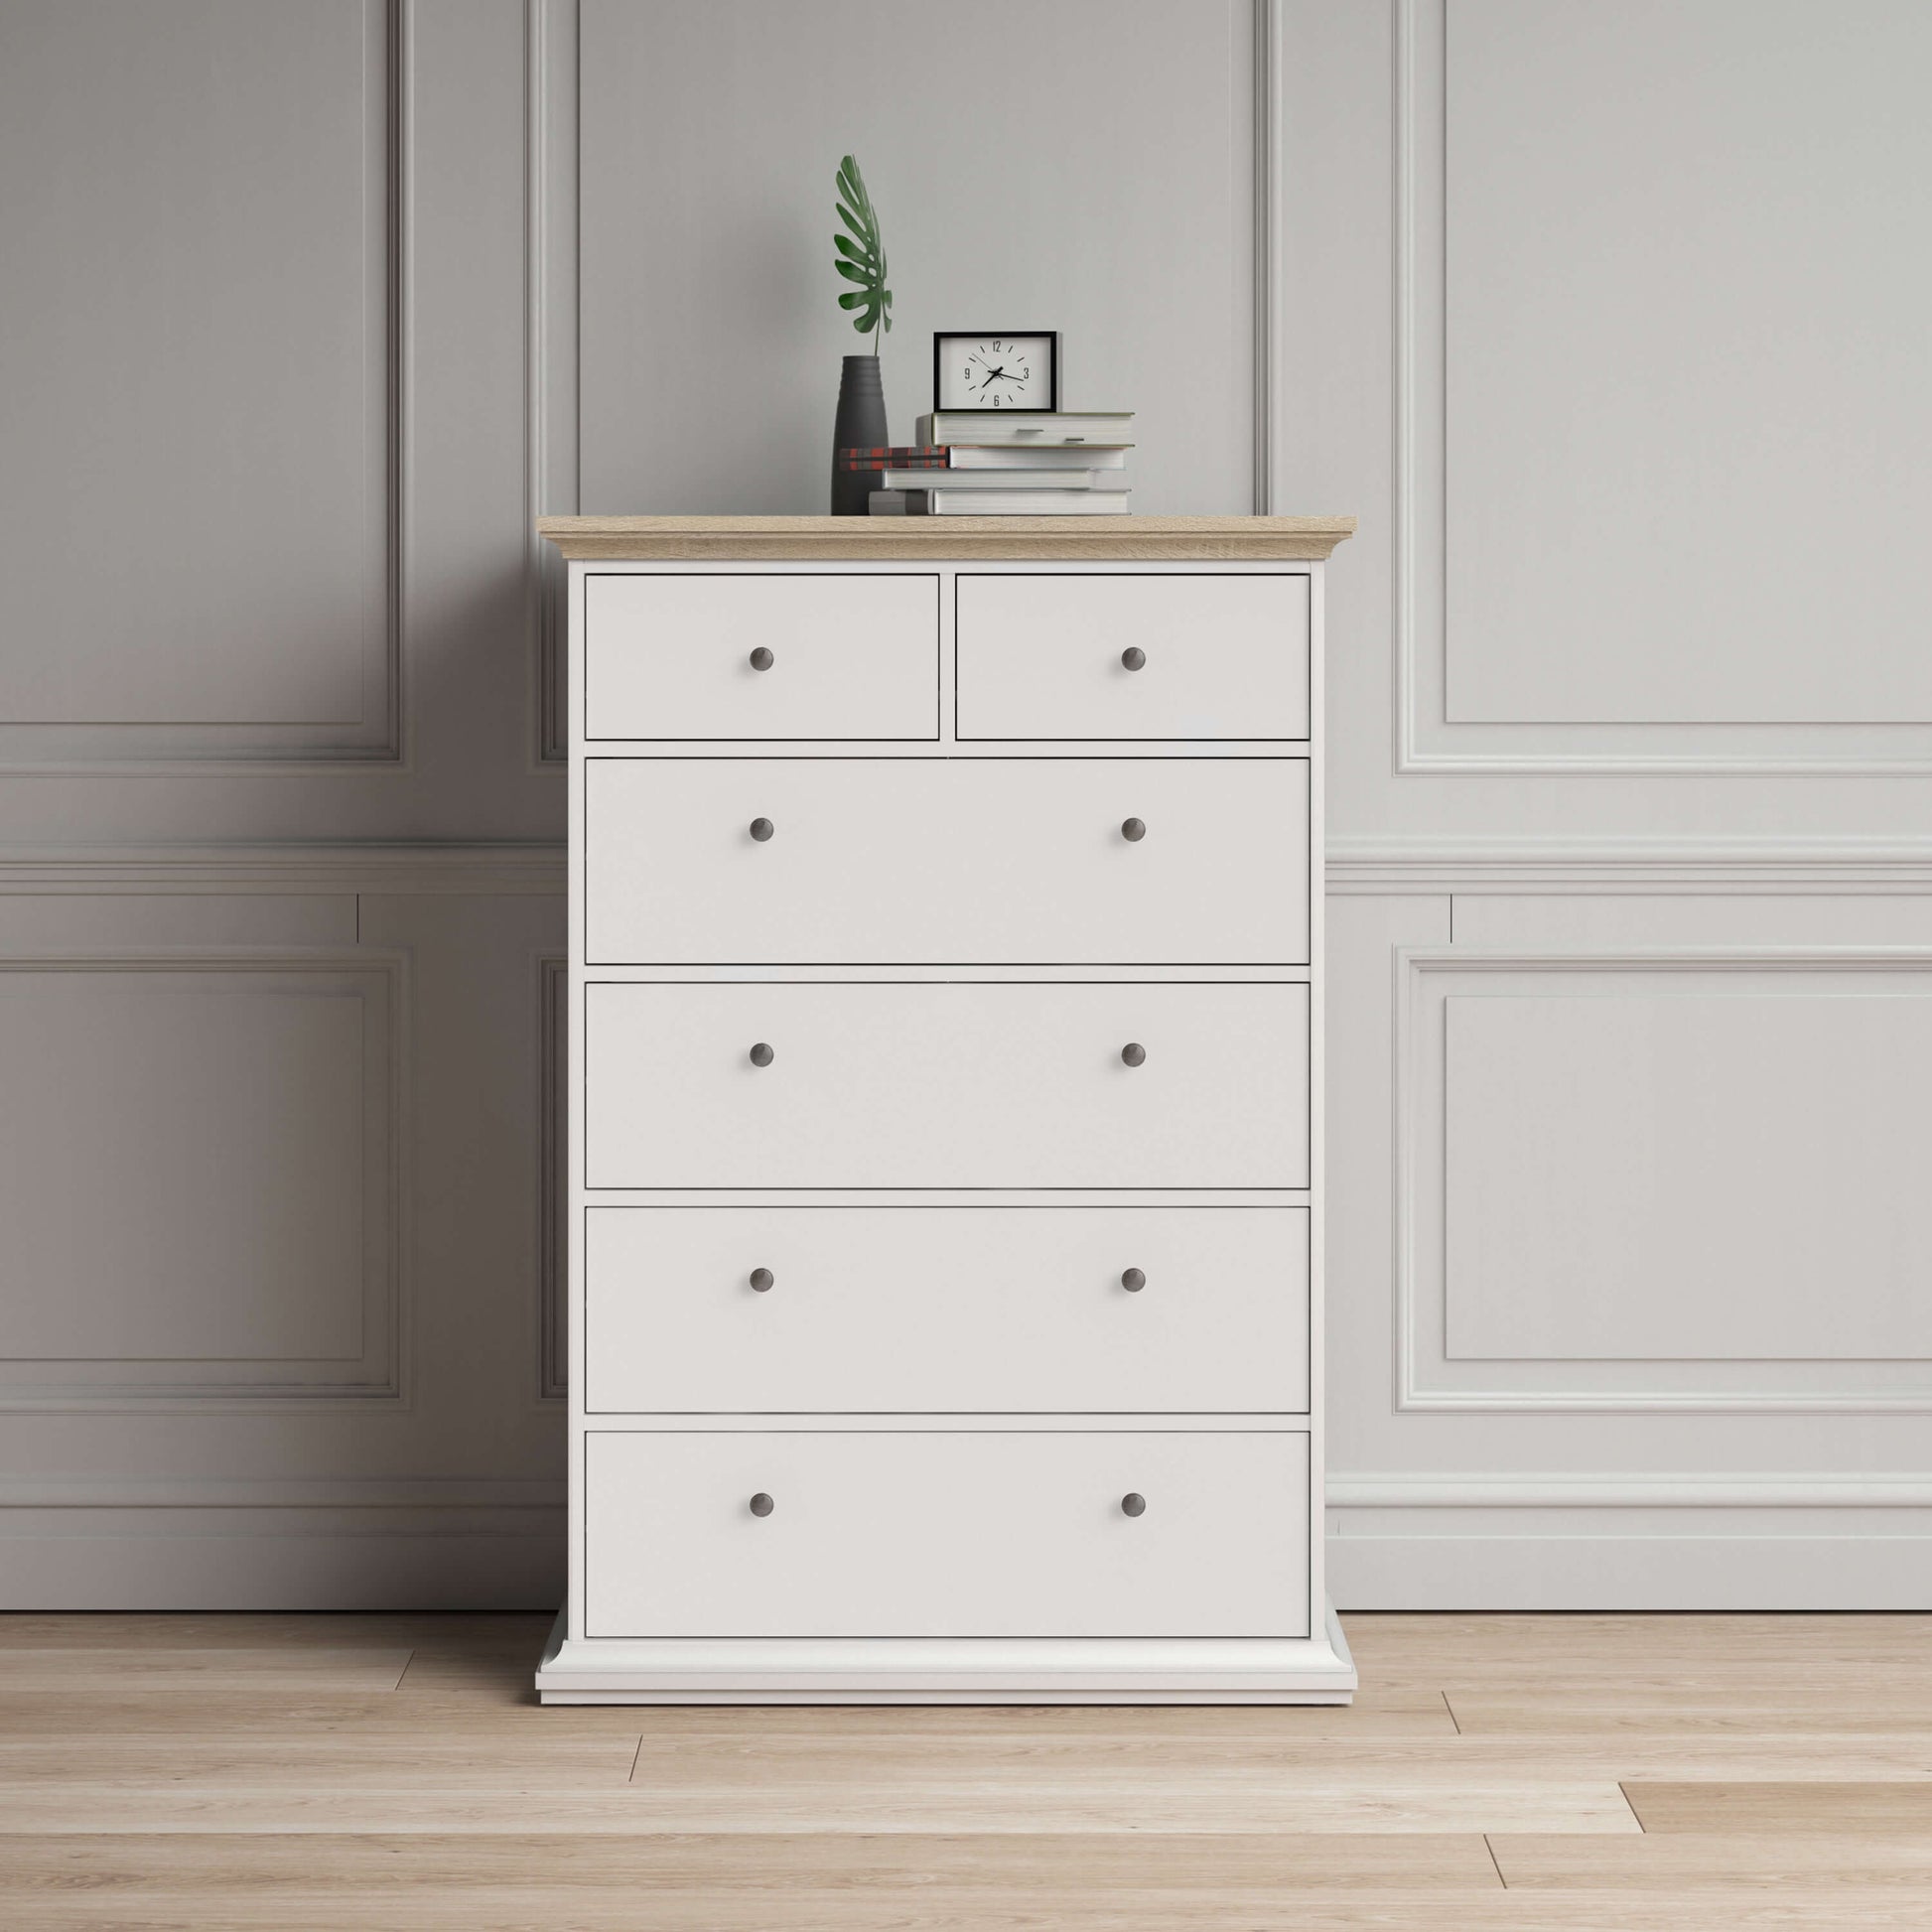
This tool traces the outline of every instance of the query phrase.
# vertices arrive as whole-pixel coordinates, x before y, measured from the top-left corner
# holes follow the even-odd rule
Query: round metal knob
[[[773,1048],[767,1043],[761,1041],[754,1044],[749,1055],[752,1064],[758,1067],[765,1067],[772,1063],[775,1056]]]
[[[768,841],[772,837],[775,828],[772,821],[764,817],[759,817],[752,821],[749,829],[751,837],[756,841],[760,842]]]
[[[1127,842],[1138,842],[1146,836],[1147,828],[1145,822],[1137,817],[1131,817],[1122,822],[1121,835]]]
[[[1120,1278],[1121,1287],[1128,1293],[1138,1293],[1145,1287],[1147,1277],[1140,1268],[1131,1267],[1124,1271]]]
[[[749,662],[755,670],[762,671],[770,669],[775,661],[773,653],[768,647],[758,646],[750,654]]]
[[[768,1268],[759,1267],[753,1270],[749,1278],[749,1285],[755,1292],[763,1293],[769,1291],[774,1285],[775,1278]]]
[[[767,1493],[759,1492],[751,1497],[749,1506],[752,1514],[759,1518],[767,1517],[773,1512],[774,1506],[773,1498]]]
[[[1138,671],[1145,666],[1147,659],[1144,649],[1138,646],[1128,646],[1121,654],[1121,664],[1129,671]]]
[[[1123,1514],[1131,1518],[1137,1518],[1145,1513],[1147,1506],[1145,1498],[1137,1492],[1130,1492],[1121,1498],[1120,1508]]]
[[[1145,1046],[1138,1042],[1128,1042],[1121,1050],[1120,1058],[1128,1067],[1140,1067],[1145,1061],[1148,1055]]]

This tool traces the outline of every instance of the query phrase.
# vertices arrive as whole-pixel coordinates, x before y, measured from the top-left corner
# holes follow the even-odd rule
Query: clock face
[[[954,410],[1045,410],[1054,407],[1054,339],[1049,333],[1022,335],[951,335],[938,338],[938,408]]]

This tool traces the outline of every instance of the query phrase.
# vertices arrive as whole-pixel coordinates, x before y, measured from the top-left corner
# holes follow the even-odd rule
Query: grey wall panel
[[[1736,0],[1405,0],[1348,8],[1285,0],[1281,507],[1347,506],[1363,523],[1329,573],[1331,913],[1331,1580],[1343,1607],[1879,1607],[1923,1603],[1932,1443],[1920,1218],[1923,952],[1932,915],[1932,752],[1919,530],[1925,522],[1925,132],[1912,89],[1928,53],[1925,9],[1896,0],[1819,8]]]
[[[1932,1005],[1922,973],[1863,984],[1820,961],[1794,980],[1771,971],[1627,969],[1555,984],[1531,970],[1448,998],[1446,1012],[1445,1348],[1449,1359],[1815,1363],[1932,1359],[1932,1307],[1921,1286],[1932,1272],[1932,1213],[1920,1180],[1932,1164]]]
[[[1932,12],[1913,5],[1683,4],[1683,0],[1453,0],[1447,17],[1446,120],[1448,716],[1450,723],[1598,723],[1668,727],[1932,723],[1932,598],[1918,555],[1932,508],[1932,369],[1923,348],[1932,331],[1932,137],[1919,82],[1932,64]],[[1794,568],[1790,518],[1798,501],[1831,505],[1831,569]]]
[[[300,750],[339,757],[378,755],[390,746],[388,289],[390,66],[385,8],[337,0],[182,0],[54,6],[14,0],[0,20],[0,176],[16,186],[1,210],[0,442],[34,457],[0,469],[0,571],[9,585],[9,649],[0,656],[0,757]]]
[[[1252,504],[1252,10],[1245,0],[991,0],[962,14],[878,0],[736,0],[729,6],[587,0],[581,24],[581,507],[588,511],[823,511],[840,357],[867,347],[835,305],[844,285],[831,268],[832,178],[841,154],[856,149],[880,212],[897,301],[883,359],[892,436],[909,442],[914,416],[931,406],[931,332],[937,328],[1059,328],[1067,407],[1139,411],[1135,507],[1154,512],[1246,511]]]
[[[563,1444],[558,1405],[539,1394],[542,967],[563,945],[561,896],[520,891],[477,867],[423,861],[391,891],[373,864],[350,909],[360,940],[321,950],[305,938],[304,863],[340,886],[344,854],[280,860],[275,892],[233,891],[165,896],[141,889],[36,899],[35,942],[112,929],[116,955],[14,958],[0,975],[0,1051],[27,1100],[0,1109],[8,1241],[0,1255],[0,1595],[17,1607],[544,1603],[560,1582]]]
[[[576,180],[532,146],[546,96],[567,131],[575,63],[530,58],[572,26],[570,0],[0,0],[0,555],[9,587],[0,644],[0,1050],[6,1065],[0,1262],[0,1589],[14,1606],[544,1602],[561,1577],[561,1422],[543,1387],[539,960],[561,953],[563,783],[536,761],[542,714],[530,516],[541,504],[543,336],[537,199]]]
[[[306,957],[292,950],[272,956],[142,953],[9,961],[0,977],[0,1055],[8,1069],[6,1106],[0,1109],[0,1210],[9,1292],[0,1302],[1,1400],[190,1397],[278,1392],[391,1397],[400,1392],[400,958],[355,951]]]

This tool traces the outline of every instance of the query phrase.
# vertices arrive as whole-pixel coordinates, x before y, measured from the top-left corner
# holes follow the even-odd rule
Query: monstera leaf
[[[850,234],[834,232],[835,266],[842,277],[858,286],[838,297],[842,309],[855,312],[852,325],[859,333],[874,332],[874,354],[878,354],[880,333],[891,329],[892,294],[886,283],[888,270],[877,216],[855,157],[845,156],[835,178],[839,199],[835,211]]]

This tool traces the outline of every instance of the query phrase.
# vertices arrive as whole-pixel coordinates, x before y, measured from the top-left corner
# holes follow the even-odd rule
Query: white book
[[[940,488],[874,491],[869,506],[874,515],[1034,515],[1126,514],[1130,491],[1123,489],[1076,489],[1011,488],[991,490]]]
[[[916,442],[925,445],[969,444],[983,447],[1016,442],[1021,444],[1087,442],[1118,448],[1132,447],[1133,412],[1055,412],[936,411],[920,417],[915,428]]]
[[[956,476],[951,470],[919,469],[888,469],[879,473],[881,488],[922,490],[940,486],[956,489],[987,490],[1016,487],[1073,489],[1090,488],[1094,472],[1085,468],[1048,469],[1007,466],[1000,469],[969,470]]]
[[[985,470],[1053,470],[1073,460],[1091,470],[1123,470],[1126,464],[1127,446],[1108,447],[1096,444],[1050,442],[1035,444],[1005,443],[986,446],[958,443],[949,446],[949,472]]]

